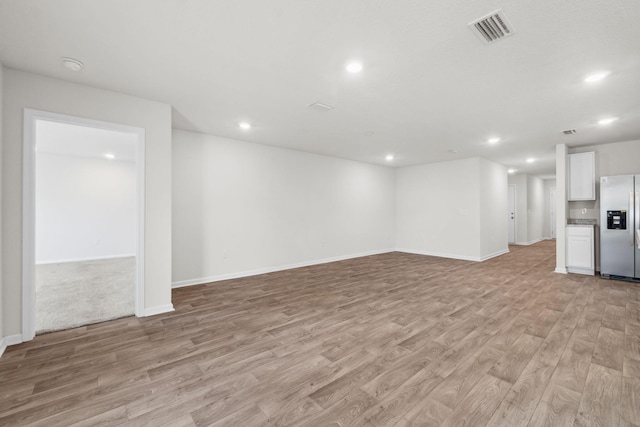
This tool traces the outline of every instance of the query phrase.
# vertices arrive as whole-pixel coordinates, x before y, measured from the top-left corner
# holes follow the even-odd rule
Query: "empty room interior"
[[[89,426],[640,426],[640,2],[635,0],[491,1],[304,1],[0,0],[0,426]]]

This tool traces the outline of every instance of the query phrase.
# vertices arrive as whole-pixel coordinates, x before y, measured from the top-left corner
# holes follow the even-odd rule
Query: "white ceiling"
[[[372,163],[387,164],[385,154],[394,153],[393,165],[407,165],[478,156],[495,161],[522,172],[546,175],[554,173],[554,146],[560,142],[575,146],[640,139],[640,0],[503,0],[393,0],[226,0],[109,0],[0,0],[0,60],[6,66],[172,104],[174,127]],[[490,45],[483,45],[466,24],[501,7],[518,33]],[[612,72],[606,80],[589,85],[582,81],[587,74],[601,69]],[[79,73],[62,68],[61,57],[74,57],[86,65]],[[360,74],[349,74],[344,67],[352,59],[360,59],[365,67]],[[310,110],[307,105],[317,101],[336,107],[325,114]],[[620,120],[607,127],[597,126],[598,119],[616,115]],[[252,130],[244,131],[236,126],[242,119],[252,123]],[[503,139],[493,147],[485,141],[493,134]],[[560,131],[571,128],[579,131],[567,137]],[[538,159],[533,164],[524,163],[527,157]]]

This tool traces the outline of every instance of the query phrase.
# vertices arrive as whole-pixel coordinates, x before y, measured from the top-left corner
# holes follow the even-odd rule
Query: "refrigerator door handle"
[[[637,248],[640,249],[640,197],[640,193],[636,191],[635,194],[635,208],[634,213],[635,219],[636,237],[635,235],[636,240]]]
[[[634,200],[634,192],[632,191],[633,192],[629,192],[629,210],[631,211],[629,216],[629,220],[632,218],[636,219],[635,218],[636,214],[634,208],[635,207]],[[634,246],[634,227],[629,226],[627,223],[627,227],[630,231],[629,238],[629,244],[630,246]]]

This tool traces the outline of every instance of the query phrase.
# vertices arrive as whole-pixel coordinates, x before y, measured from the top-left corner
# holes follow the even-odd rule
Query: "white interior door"
[[[549,204],[550,210],[549,208],[550,216],[550,237],[554,239],[556,238],[556,204],[557,206],[556,197],[556,188],[551,186],[550,191],[550,200]]]
[[[515,185],[508,185],[508,210],[507,214],[508,222],[508,243],[515,244]]]

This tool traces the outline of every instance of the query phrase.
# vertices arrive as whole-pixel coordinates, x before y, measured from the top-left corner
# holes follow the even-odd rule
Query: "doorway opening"
[[[143,316],[144,306],[144,260],[143,256],[144,226],[144,129],[35,110],[24,109],[23,246],[23,340],[30,340],[38,333],[69,328],[131,315]]]

